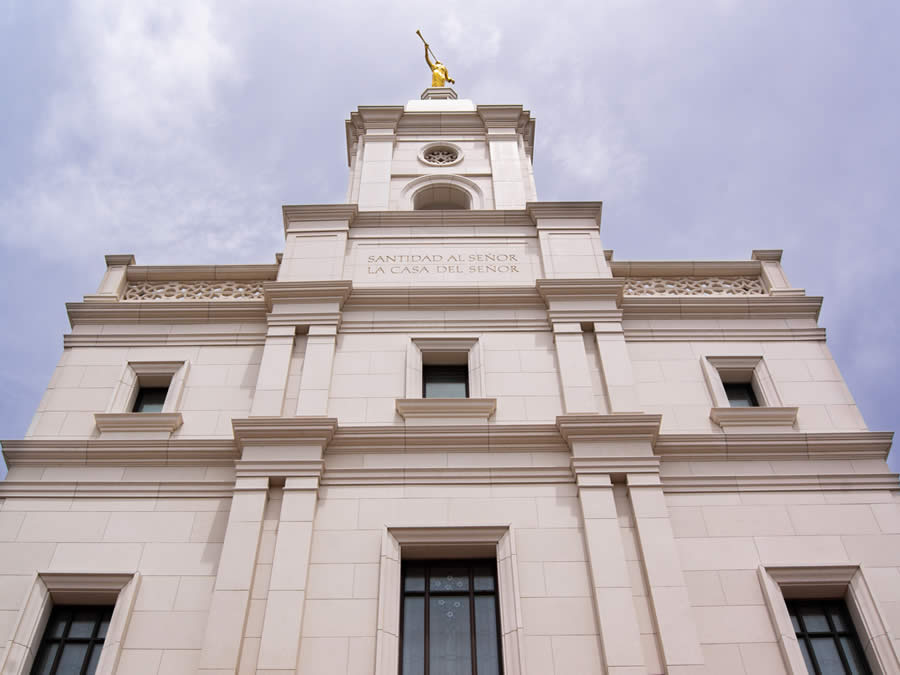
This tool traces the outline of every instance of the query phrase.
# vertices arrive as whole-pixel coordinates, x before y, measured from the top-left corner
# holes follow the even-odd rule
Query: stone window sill
[[[779,427],[791,427],[795,424],[798,407],[750,407],[744,408],[722,407],[713,407],[710,412],[710,419],[722,428],[747,427],[758,427],[762,428]]]
[[[411,399],[396,399],[396,411],[408,423],[424,423],[441,424],[449,421],[459,424],[486,422],[494,413],[496,409],[496,398],[445,398]]]
[[[95,413],[95,421],[98,428],[101,432],[172,432],[179,428],[183,422],[182,414],[178,412],[172,413]]]

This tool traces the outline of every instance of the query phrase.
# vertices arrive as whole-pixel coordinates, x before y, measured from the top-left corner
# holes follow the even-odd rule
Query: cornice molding
[[[351,225],[359,212],[357,204],[313,204],[309,205],[282,205],[284,231],[288,232],[291,223],[320,222],[326,222],[343,221]]]
[[[422,211],[361,211],[351,225],[350,238],[359,237],[353,231],[361,228],[420,227],[446,227],[459,226],[484,228],[488,226],[495,227],[533,227],[533,222],[525,212],[520,210],[426,210]],[[481,235],[476,231],[468,232],[461,236],[474,237],[484,236],[491,237],[506,236],[497,232]],[[440,234],[442,236],[454,236],[453,232]],[[405,237],[410,238],[408,232]]]
[[[762,268],[760,261],[753,260],[749,261],[610,261],[610,267],[614,277],[710,277],[723,276],[727,277],[760,276]]]
[[[118,266],[126,266],[135,265],[136,261],[134,254],[108,254],[104,256],[107,267]]]
[[[710,419],[724,429],[735,428],[756,428],[774,426],[792,426],[796,421],[798,407],[749,407],[745,408],[723,407],[713,407],[710,411]],[[736,363],[743,363],[748,360],[737,358]]]
[[[379,485],[423,485],[498,484],[573,483],[574,479],[570,468],[564,466],[476,467],[423,468],[405,467],[383,468],[330,468],[326,467],[321,479],[322,486]]]
[[[554,299],[575,300],[595,300],[599,299],[614,300],[618,304],[623,300],[623,294],[624,280],[612,278],[542,278],[535,281],[536,290],[547,303]]]
[[[192,301],[170,302],[152,301],[148,302],[70,303],[66,304],[68,317],[71,325],[108,323],[113,324],[137,324],[142,323],[165,324],[170,323],[265,322],[265,304],[261,299],[252,301]]]
[[[404,114],[404,106],[359,106],[357,112],[351,114],[358,117],[365,129],[395,129],[399,121]]]
[[[607,415],[599,414],[577,414],[561,415],[556,418],[557,427],[562,437],[569,445],[577,441],[614,441],[619,440],[646,441],[653,445],[657,440],[662,419],[662,414],[629,413]]]
[[[861,491],[900,491],[900,482],[897,474],[882,473],[862,474],[840,474],[830,475],[793,473],[795,474],[732,474],[679,476],[665,475],[662,479],[663,492],[672,493],[716,492],[727,493],[752,492],[842,491],[846,490]]]
[[[661,434],[654,447],[655,453],[665,459],[679,460],[734,459],[776,460],[785,459],[886,459],[891,448],[893,432],[791,432],[776,433],[734,434]]]
[[[397,399],[395,404],[397,413],[406,420],[411,419],[439,418],[456,419],[464,418],[476,420],[486,420],[493,415],[496,409],[496,398],[431,398],[407,399]]]
[[[414,451],[421,452],[443,452],[455,450],[494,452],[567,452],[568,448],[562,440],[555,424],[489,424],[472,426],[460,425],[384,426],[341,426],[328,447],[328,453],[366,453]]]
[[[250,280],[257,281],[274,280],[277,276],[279,266],[275,264],[245,264],[241,265],[184,265],[162,266],[145,266],[129,265],[125,276],[129,282],[146,281],[241,281]]]
[[[279,303],[328,302],[334,302],[338,304],[338,311],[350,295],[353,287],[352,280],[330,280],[328,281],[292,281],[288,282],[270,281],[264,283],[265,299],[267,310],[271,312],[275,304]]]
[[[241,450],[251,446],[294,446],[300,444],[318,444],[324,448],[333,438],[338,426],[337,418],[311,416],[302,417],[260,417],[234,418],[232,422],[235,444]]]
[[[63,347],[129,347],[150,346],[154,347],[175,346],[256,346],[264,344],[266,336],[265,323],[261,323],[257,332],[226,333],[180,333],[176,334],[164,333],[125,333],[67,334],[63,336]]]
[[[238,456],[232,438],[214,439],[149,439],[136,438],[127,440],[93,439],[28,439],[0,441],[8,466],[81,465],[107,466],[120,465],[231,466]]]
[[[562,220],[571,219],[588,219],[594,221],[599,228],[602,212],[602,201],[574,201],[572,202],[528,202],[525,209],[535,225],[539,225],[539,220],[544,219]]]
[[[645,297],[624,296],[621,305],[625,319],[679,318],[738,319],[818,319],[823,298],[811,296],[675,296]]]
[[[75,480],[71,481],[15,481],[5,480],[0,482],[0,497],[8,498],[17,497],[40,498],[120,498],[124,499],[147,498],[227,498],[233,495],[234,481],[124,481],[112,482]]]
[[[341,322],[341,333],[404,333],[408,332],[427,333],[433,332],[442,333],[453,331],[472,331],[485,332],[489,331],[508,332],[548,332],[551,328],[546,318],[534,319],[511,318],[507,319],[490,319],[468,318],[456,319],[451,316],[429,321],[422,321],[417,319],[401,320],[381,320],[367,318],[355,320],[344,313]]]
[[[382,287],[354,287],[344,306],[345,310],[365,309],[408,310],[438,310],[500,308],[520,308],[543,309],[545,305],[535,286],[444,286],[416,287],[404,286]]]
[[[781,262],[783,251],[782,249],[754,249],[751,254],[751,259],[755,261],[777,262]]]
[[[517,127],[530,117],[530,113],[519,104],[487,104],[477,106],[476,111],[486,127],[489,128],[495,126],[507,126],[512,125]]]
[[[665,342],[680,341],[738,341],[743,342],[766,341],[824,341],[826,337],[826,328],[793,328],[773,329],[733,328],[724,323],[717,328],[670,328],[664,327],[644,328],[624,327],[625,341],[640,342],[661,341]]]

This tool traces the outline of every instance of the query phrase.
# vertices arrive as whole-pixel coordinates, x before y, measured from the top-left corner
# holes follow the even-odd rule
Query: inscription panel
[[[389,244],[354,242],[348,259],[349,267],[345,276],[351,278],[355,284],[387,285],[391,284],[444,285],[479,283],[486,284],[529,284],[540,276],[540,261],[535,240],[518,243],[452,242]]]

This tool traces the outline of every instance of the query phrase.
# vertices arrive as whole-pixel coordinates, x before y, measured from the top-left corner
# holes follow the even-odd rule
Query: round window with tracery
[[[456,163],[460,158],[460,154],[459,150],[451,146],[442,146],[432,146],[425,149],[421,156],[426,163],[437,166],[442,166]]]

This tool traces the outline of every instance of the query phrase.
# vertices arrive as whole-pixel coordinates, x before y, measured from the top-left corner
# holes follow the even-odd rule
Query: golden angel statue
[[[446,87],[448,82],[454,85],[455,81],[449,75],[447,67],[435,57],[433,62],[429,56],[429,51],[431,51],[431,56],[435,55],[428,44],[417,29],[417,33],[424,43],[425,49],[425,58],[428,66],[432,73],[432,87]]]

